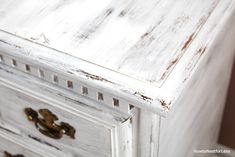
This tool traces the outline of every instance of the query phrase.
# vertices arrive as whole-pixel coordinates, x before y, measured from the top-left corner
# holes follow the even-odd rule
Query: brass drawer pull
[[[58,120],[58,117],[49,110],[47,109],[39,109],[38,112],[34,110],[31,108],[25,108],[24,111],[27,116],[28,120],[34,122],[37,129],[43,134],[51,138],[56,139],[61,139],[63,135],[66,135],[72,138],[73,139],[75,139],[75,133],[76,131],[74,127],[73,127],[69,124],[64,122],[60,122],[60,124],[57,124],[54,122]],[[39,115],[40,113],[41,117]]]
[[[25,157],[25,156],[20,154],[14,155],[11,154],[6,151],[4,153],[5,156],[3,157]]]

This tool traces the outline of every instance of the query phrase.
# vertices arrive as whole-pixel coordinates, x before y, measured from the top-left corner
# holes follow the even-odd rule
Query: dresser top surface
[[[221,19],[212,14],[221,16],[234,5],[234,1],[230,0],[196,0],[144,0],[122,0],[118,1],[112,0],[101,0],[97,1],[89,0],[42,0],[38,1],[26,0],[15,1],[13,0],[0,0],[0,29],[38,44],[57,50],[62,53],[95,65],[95,66],[107,69],[128,79],[141,82],[140,84],[136,83],[132,86],[141,86],[143,82],[147,87],[161,88],[177,65],[182,61],[181,69],[185,69],[190,64],[196,64],[199,59],[206,50],[209,42],[213,37],[217,24],[216,20]],[[152,92],[148,95],[147,88],[139,87],[134,90],[152,97],[158,97]],[[62,59],[57,56],[58,62]],[[100,74],[99,76],[105,77],[105,75]],[[0,36],[2,40],[5,36]],[[108,76],[111,80],[113,76]]]
[[[0,13],[1,22],[0,23],[0,28],[7,31],[49,46],[74,56],[104,67],[147,82],[156,85],[161,84],[183,55],[207,20],[219,1],[219,0],[208,1],[202,0],[177,1],[173,0],[149,0],[145,1],[139,0],[134,1],[130,0],[126,1],[103,0],[95,2],[92,0],[51,0],[53,1],[43,0],[38,1],[26,0],[17,1],[11,0],[1,0]]]

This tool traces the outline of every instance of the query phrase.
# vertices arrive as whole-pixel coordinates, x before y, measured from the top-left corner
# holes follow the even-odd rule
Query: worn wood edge
[[[159,88],[134,79],[127,76],[123,76],[119,73],[113,72],[108,71],[109,74],[114,74],[114,76],[118,76],[122,80],[129,80],[128,83],[132,82],[134,83],[131,83],[136,85],[136,83],[140,84],[141,88],[136,90],[130,89],[132,87],[130,84],[130,88],[126,87],[121,86],[123,85],[118,84],[114,85],[106,82],[104,83],[103,81],[100,85],[100,82],[96,80],[94,81],[90,81],[90,80],[85,78],[85,79],[78,74],[70,75],[66,73],[69,77],[73,77],[86,83],[91,85],[92,86],[99,88],[110,93],[114,93],[120,97],[130,101],[132,104],[136,106],[141,108],[145,108],[151,111],[159,114],[163,116],[166,116],[170,109],[169,109],[172,105],[177,97],[177,96],[183,88],[184,85],[181,86],[181,88],[177,87],[180,84],[174,85],[174,87],[169,88],[171,91],[168,90],[168,92],[174,91],[170,95],[166,95],[164,91],[166,91],[166,88],[164,88],[165,82],[163,86],[164,87]],[[218,21],[221,23],[224,23],[229,19],[225,16],[227,16],[231,14],[231,9],[223,15],[227,18],[222,18],[222,21]],[[134,95],[138,91],[143,91],[145,92],[147,96],[144,95],[143,94],[144,98],[139,95]],[[20,58],[24,58],[25,57],[21,54],[17,54],[16,56]],[[8,52],[9,50],[10,49],[16,51],[16,48],[8,47]],[[103,69],[102,67],[98,67],[103,72],[107,70],[108,69]],[[165,81],[168,82],[173,77],[170,77]],[[4,49],[3,47],[7,45],[1,45],[2,49]],[[181,63],[178,63],[175,68],[176,70],[176,67],[181,65],[177,65]],[[211,14],[215,14],[216,10],[215,8],[215,11]],[[203,33],[203,29],[201,32],[201,37]],[[181,61],[182,63],[184,59],[182,57]],[[148,100],[150,99],[145,100],[150,97],[151,101]],[[34,55],[30,54],[28,54],[32,57]],[[60,72],[59,68],[56,70]],[[173,74],[171,74],[171,76],[176,76]],[[234,8],[234,5],[230,6]],[[55,69],[55,68],[50,67],[50,68]],[[89,64],[87,63],[82,63],[85,64]],[[171,89],[176,89],[176,92],[175,90]],[[7,52],[7,48],[6,51],[4,52]],[[42,47],[42,45],[39,46]],[[149,92],[147,90],[148,88]],[[80,61],[83,62],[85,61]],[[141,93],[143,92],[138,92]],[[96,69],[97,70],[97,66]]]
[[[204,113],[205,117],[209,122],[210,113],[206,113],[204,109],[200,110],[201,107],[196,104],[198,103],[200,104],[203,98],[203,94],[198,100],[196,94],[195,96],[189,91],[194,91],[192,87],[199,89],[199,91],[209,92],[209,98],[208,100],[212,100],[216,98],[211,95],[211,99],[210,98],[210,94],[217,91],[210,90],[206,88],[202,90],[203,88],[197,86],[201,84],[197,83],[193,80],[204,80],[204,82],[213,83],[210,80],[210,75],[212,79],[214,76],[209,74],[214,71],[220,77],[216,77],[218,82],[227,80],[228,84],[229,71],[232,69],[226,69],[226,65],[229,65],[230,67],[233,59],[235,50],[234,43],[235,31],[234,27],[235,21],[234,16],[230,16],[228,21],[232,22],[225,23],[228,25],[220,28],[224,28],[216,35],[217,37],[211,42],[213,43],[208,50],[209,52],[198,62],[198,66],[193,69],[196,71],[192,71],[192,79],[189,79],[191,83],[188,83],[189,87],[185,88],[184,93],[191,93],[189,94],[182,94],[180,99],[178,97],[178,103],[172,107],[171,112],[174,112],[174,114],[170,114],[166,120],[170,118],[171,120],[175,120],[179,119],[182,115],[187,115],[183,118],[193,118],[195,113],[202,114]],[[214,66],[211,66],[210,70],[205,70],[207,69],[203,66],[212,64],[213,60],[216,56],[217,60],[218,61],[214,61]],[[185,110],[189,106],[196,108],[191,110],[193,112],[177,112],[180,110]],[[218,73],[217,68],[221,70],[221,65],[225,69],[223,73]],[[182,127],[178,127],[178,132],[184,134],[184,130],[181,129]],[[167,142],[165,142],[165,147],[166,149],[171,142],[170,140]],[[196,77],[199,76],[204,76],[205,74],[209,75],[207,79],[203,79],[203,77]],[[221,97],[221,99],[218,99],[221,105],[225,99]],[[222,106],[216,110],[222,114]],[[174,127],[179,126],[173,122],[169,123]],[[184,100],[188,101],[184,105],[180,100]],[[186,127],[186,123],[181,123],[183,128]],[[175,144],[174,150],[180,150]],[[177,131],[170,129],[173,134]],[[202,106],[208,108],[207,103]],[[223,65],[223,61],[227,60],[226,64]],[[178,151],[172,151],[171,155],[177,152]],[[200,119],[200,116],[196,116],[196,119]],[[165,136],[171,135],[165,132]],[[226,92],[220,93],[225,96]],[[167,140],[163,138],[162,143]],[[176,142],[181,138],[176,138]],[[169,128],[165,127],[166,130],[169,130]],[[161,134],[164,135],[164,130]],[[177,135],[175,136],[172,135],[172,137],[177,137]],[[222,56],[227,58],[221,58]],[[213,107],[213,111],[216,111]],[[206,85],[202,87],[207,87]],[[215,142],[216,139],[213,138]],[[225,87],[224,91],[226,91]],[[210,131],[210,127],[208,130]],[[216,62],[221,61],[222,62]],[[189,127],[190,130],[190,124]],[[164,119],[166,118],[161,118]],[[166,123],[161,123],[164,124]],[[192,136],[191,132],[190,133]],[[200,142],[199,145],[200,147]],[[223,91],[223,87],[222,90]]]
[[[131,97],[126,98],[126,99],[121,96],[124,94],[126,94],[121,91],[117,91],[121,94],[117,94],[113,96],[116,97],[120,99],[128,100],[129,103],[127,103],[132,105],[133,104],[135,106],[139,106],[134,104],[139,104],[139,100],[138,99],[144,103],[146,103],[146,106],[144,107],[148,107],[150,102],[152,105],[152,101],[155,101],[150,98],[141,94],[142,93],[134,92],[134,95],[129,96]],[[19,60],[26,64],[27,64],[29,63],[22,60],[24,59],[19,59],[15,57],[12,57],[12,55],[6,54],[2,52],[1,53],[0,51],[1,55],[10,57],[11,58]],[[154,107],[158,110],[162,110],[158,108],[160,107],[159,106]],[[101,90],[106,92],[108,90],[103,89],[105,90],[102,89]],[[43,69],[49,69],[51,68],[46,68],[46,67]],[[131,98],[133,101],[127,99]],[[159,101],[159,103],[164,103],[160,101]],[[114,90],[117,88],[113,87]],[[112,93],[111,95],[109,91],[109,93],[112,97]],[[88,83],[83,83],[86,84]],[[92,86],[93,87],[96,85]],[[136,98],[137,95],[137,100]]]
[[[190,79],[197,70],[199,66],[207,56],[208,55],[214,51],[214,45],[216,48],[216,45],[221,43],[221,39],[227,31],[229,28],[229,30],[233,30],[234,29],[230,26],[233,26],[235,22],[235,4],[233,0],[232,5],[229,6],[229,7],[223,15],[222,20],[218,21],[218,25],[215,29],[212,36],[206,46],[207,46],[205,51],[204,51],[202,56],[198,59],[192,69],[188,70],[187,71],[187,66],[190,65],[190,61],[185,58],[190,58],[190,53],[184,55],[182,58],[181,62],[180,62],[176,65],[174,70],[165,82],[165,83],[161,88],[162,91],[167,91],[167,94],[162,94],[164,100],[166,100],[170,106],[170,110],[174,109],[176,102],[177,104],[178,97],[180,97],[182,92],[187,85]],[[187,50],[191,52],[200,50],[198,46],[199,45],[193,45]],[[215,17],[218,16],[216,11],[215,13],[211,15],[212,19],[209,19],[209,22]],[[205,38],[204,36],[200,36],[200,37],[195,39],[195,40],[199,40]],[[235,32],[233,31],[228,35],[232,36]],[[235,50],[235,46],[232,46],[234,50]],[[201,31],[207,31],[205,30],[207,29],[203,30]],[[181,67],[186,67],[185,69]],[[168,111],[166,115],[167,117],[168,113]],[[235,56],[235,54],[232,55]],[[224,2],[219,2],[222,3]]]
[[[161,122],[161,116],[143,109],[140,109],[136,108],[134,112],[136,112],[135,113],[131,120],[132,122],[132,141],[133,157],[146,157],[144,156],[151,157],[158,157],[160,142],[160,138],[159,140],[161,127],[160,128]]]

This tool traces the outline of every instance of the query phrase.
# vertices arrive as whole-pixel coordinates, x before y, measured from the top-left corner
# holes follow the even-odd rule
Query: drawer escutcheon
[[[58,117],[49,110],[47,109],[39,109],[38,112],[34,110],[31,108],[25,108],[24,111],[27,116],[28,120],[34,122],[37,129],[44,135],[51,138],[56,139],[61,139],[63,135],[66,135],[72,138],[73,139],[75,139],[75,135],[76,131],[74,127],[73,127],[69,124],[64,122],[60,122],[60,124],[57,124],[54,122],[58,120]],[[40,113],[41,117],[39,115]]]

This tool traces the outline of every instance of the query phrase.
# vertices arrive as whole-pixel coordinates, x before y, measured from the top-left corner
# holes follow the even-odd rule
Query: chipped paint
[[[165,100],[160,100],[160,102],[164,112],[169,112],[171,107],[171,101],[170,103],[166,103]]]
[[[92,74],[89,73],[82,70],[75,70],[78,72],[82,73],[89,79],[96,80],[104,82],[106,82],[114,84],[114,82],[108,80],[99,76]]]
[[[195,33],[192,33],[188,38],[186,42],[184,44],[181,50],[182,51],[186,49],[190,44],[193,40],[195,36]]]
[[[200,53],[200,55],[204,54],[205,50],[206,52],[207,47],[203,47],[205,48],[201,48],[197,51],[199,55]]]
[[[168,70],[173,66],[175,65],[173,64],[176,64],[178,60],[178,58],[174,59],[173,61],[171,61],[170,65],[165,69]]]
[[[44,33],[42,33],[37,37],[33,37],[29,38],[37,42],[41,42],[45,44],[50,44],[50,40],[48,39]]]
[[[21,46],[8,42],[4,40],[0,39],[0,42],[4,43],[8,45],[12,46],[16,48],[21,48]]]
[[[213,12],[220,0],[210,1],[201,6],[199,2],[191,0],[188,2],[182,2],[181,10],[177,11],[169,9],[179,3],[172,0],[168,1],[160,0],[148,0],[144,5],[139,1],[104,1],[94,4],[95,8],[91,7],[89,1],[78,1],[72,0],[68,2],[66,1],[50,2],[43,0],[37,3],[27,0],[23,0],[22,5],[12,6],[12,2],[6,5],[10,8],[15,8],[16,12],[22,13],[26,10],[25,5],[30,5],[32,9],[29,12],[27,17],[14,17],[17,13],[11,14],[3,8],[3,15],[7,14],[6,21],[17,18],[14,24],[0,24],[1,28],[16,35],[32,41],[36,41],[41,44],[82,59],[100,66],[154,85],[160,87],[170,74],[174,66],[171,66],[173,59],[178,58],[179,61],[186,50],[190,45]],[[192,9],[182,9],[194,6]],[[40,36],[31,38],[34,34]],[[51,4],[45,7],[44,3]]]
[[[124,17],[127,13],[127,11],[126,10],[122,10],[119,14],[118,16],[120,17]]]
[[[191,75],[191,69],[193,69],[196,65],[200,58],[205,52],[207,48],[206,46],[204,47],[199,48],[195,54],[194,55],[187,67],[185,68],[188,72],[186,73],[188,73],[183,80],[182,83],[184,83],[188,80],[190,75]]]
[[[138,92],[136,92],[133,94],[141,98],[146,101],[152,102],[153,100],[153,99]]]
[[[0,28],[6,32],[0,32],[0,39],[10,43],[14,43],[30,50],[30,56],[26,55],[25,51],[13,53],[18,58],[29,57],[35,61],[37,65],[42,65],[43,68],[50,67],[52,71],[64,70],[66,77],[70,77],[72,73],[74,81],[80,81],[91,86],[97,85],[100,89],[105,88],[105,91],[119,95],[124,98],[133,101],[132,103],[136,103],[135,98],[141,103],[136,106],[146,106],[159,112],[161,108],[157,100],[165,96],[171,100],[168,92],[175,92],[176,96],[180,90],[186,74],[182,72],[173,73],[174,69],[182,68],[181,71],[188,70],[187,67],[197,63],[199,53],[204,54],[206,50],[203,49],[202,45],[213,40],[218,30],[220,17],[215,15],[225,16],[224,12],[227,10],[232,11],[227,8],[231,2],[222,4],[220,0],[209,1],[202,5],[196,1],[182,2],[182,9],[177,11],[173,10],[167,12],[164,7],[169,8],[174,7],[178,2],[172,0],[168,1],[159,0],[159,1],[150,0],[144,6],[138,1],[119,2],[113,1],[98,3],[94,10],[89,10],[90,5],[87,1],[83,1],[85,5],[80,5],[81,1],[70,1],[77,5],[65,5],[62,3],[58,10],[53,8],[58,8],[58,3],[49,2],[51,7],[45,8],[45,0],[36,3],[28,0],[23,0],[22,3],[32,5],[32,11],[27,18],[23,17],[17,17],[15,24],[3,22],[14,18],[17,13],[11,14],[12,10],[7,10],[3,8],[2,16],[7,15],[0,23]],[[42,33],[49,39],[50,46],[43,43],[36,47],[30,37],[34,34]],[[20,13],[25,10],[24,5],[14,6],[9,3],[4,4]],[[16,51],[5,43],[0,46]],[[76,69],[81,69],[81,71],[72,71],[71,68]],[[84,11],[82,15],[80,12],[79,6]],[[41,47],[44,52],[37,52]],[[191,6],[195,6],[190,9],[183,9]],[[117,18],[120,13],[123,18]],[[79,35],[86,40],[79,39]],[[172,87],[167,86],[170,82]],[[28,42],[21,40],[25,38]],[[136,91],[142,94],[135,94]],[[197,57],[193,58],[197,52]],[[187,62],[188,61],[195,59],[191,62]],[[88,20],[84,20],[86,16]],[[175,81],[179,82],[174,84]]]

